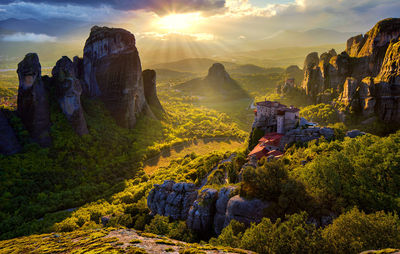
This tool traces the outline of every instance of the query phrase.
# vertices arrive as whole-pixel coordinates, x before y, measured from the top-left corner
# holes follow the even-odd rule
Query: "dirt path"
[[[202,181],[200,186],[199,189],[203,188],[207,183],[208,178],[214,171],[218,169],[218,166],[222,164],[227,162],[231,162],[233,158],[237,157],[236,156],[236,153],[232,153],[229,158],[226,159],[219,162],[218,165],[213,168]],[[226,182],[228,177],[227,172],[225,172],[225,182]]]

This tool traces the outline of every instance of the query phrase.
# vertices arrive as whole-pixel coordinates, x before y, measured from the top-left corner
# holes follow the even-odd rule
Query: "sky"
[[[0,0],[0,20],[12,18],[23,19],[32,18],[44,21],[51,19],[74,21],[67,24],[81,24],[117,26],[130,30],[142,44],[155,42],[162,43],[181,41],[194,41],[200,43],[209,43],[229,45],[251,45],[255,41],[267,40],[283,34],[288,31],[297,32],[302,32],[314,29],[326,29],[355,34],[364,33],[373,27],[380,19],[400,16],[400,0]],[[40,33],[26,31],[8,35],[2,37],[2,41],[57,41],[62,40],[59,35]],[[73,33],[83,42],[88,35],[88,28]],[[285,36],[291,41],[296,45],[296,39]],[[348,38],[346,34],[343,38]]]
[[[371,28],[378,20],[399,15],[400,11],[400,0],[394,0],[84,0],[0,0],[0,19],[15,18],[33,18],[41,20],[52,18],[60,18],[93,23],[110,23],[121,24],[140,36],[152,37],[161,40],[166,40],[179,36],[191,37],[196,40],[246,39],[267,38],[281,31],[286,30],[302,31],[319,28],[330,29],[347,32],[364,32]]]

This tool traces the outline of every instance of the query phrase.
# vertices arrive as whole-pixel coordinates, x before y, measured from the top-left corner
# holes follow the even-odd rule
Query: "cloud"
[[[50,5],[65,5],[88,6],[97,8],[103,6],[108,6],[114,9],[123,11],[138,10],[145,10],[152,11],[160,15],[163,15],[172,12],[177,12],[177,13],[198,11],[207,12],[213,12],[219,9],[223,9],[225,5],[225,0],[84,0],[86,1],[78,0],[9,0],[0,0],[0,4],[6,5],[8,4],[22,2],[28,2],[37,4],[42,3]]]
[[[21,19],[32,18],[40,20],[52,18],[59,18],[75,20],[86,21],[92,21],[94,22],[108,20],[110,16],[115,17],[120,17],[124,18],[124,11],[118,11],[106,6],[102,6],[95,8],[88,6],[80,5],[82,6],[74,5],[57,5],[42,3],[25,2],[21,1],[4,4],[4,1],[0,0],[0,8],[7,10],[0,13],[0,19],[4,19],[13,18]]]
[[[54,42],[58,39],[56,37],[50,36],[44,34],[26,33],[13,33],[15,34],[1,36],[3,37],[1,39],[2,41],[13,42]]]

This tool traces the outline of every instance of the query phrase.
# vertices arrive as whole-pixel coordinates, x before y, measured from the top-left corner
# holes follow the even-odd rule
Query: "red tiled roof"
[[[285,135],[274,132],[275,133],[268,133],[259,140],[259,144],[255,146],[253,150],[249,153],[248,157],[254,156],[258,159],[259,159],[263,157],[271,155],[275,156],[279,156],[283,154],[283,153],[277,150],[270,151],[266,149],[266,145],[275,146],[279,146],[279,145],[281,138]]]
[[[254,149],[250,152],[248,156],[250,157],[254,155],[255,155],[257,159],[259,159],[265,156],[266,156],[267,152],[265,148],[262,144],[258,144],[258,145],[254,147]]]
[[[260,139],[259,140],[260,143],[263,143],[269,145],[278,146],[282,137],[284,136],[283,134],[279,134],[275,132],[273,133],[268,133]]]
[[[279,156],[283,155],[283,153],[277,150],[275,150],[268,152],[267,156],[268,154],[268,156],[272,155],[275,156]]]

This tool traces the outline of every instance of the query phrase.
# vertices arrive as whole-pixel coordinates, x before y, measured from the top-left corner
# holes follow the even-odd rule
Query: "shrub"
[[[313,253],[318,247],[320,236],[319,232],[313,224],[309,224],[306,222],[307,218],[307,214],[304,212],[300,214],[296,214],[286,217],[287,220],[282,222],[279,218],[274,224],[268,218],[264,218],[258,225],[253,224],[243,235],[240,245],[240,247],[260,253]]]
[[[300,114],[303,117],[310,121],[315,122],[321,125],[324,125],[333,124],[339,121],[339,119],[338,114],[333,106],[329,104],[325,104],[321,103],[322,104],[312,105],[308,106],[301,109]]]
[[[258,144],[259,139],[263,137],[265,135],[265,131],[262,130],[257,128],[254,128],[251,133],[250,136],[248,143],[248,150],[252,151],[251,150]]]
[[[366,214],[354,207],[353,209],[335,219],[333,223],[325,228],[322,233],[326,250],[326,252],[335,253],[358,253],[365,250],[388,248],[400,248],[400,221],[398,215],[389,213],[387,214],[382,211],[370,214]]]
[[[270,217],[282,217],[286,214],[292,213],[307,209],[312,200],[307,194],[303,185],[298,181],[290,176],[286,167],[282,160],[275,160],[270,162],[266,161],[260,166],[256,168],[248,167],[243,172],[240,190],[240,195],[249,198],[257,198],[271,202],[270,205],[265,212]]]
[[[235,220],[232,220],[228,226],[224,228],[218,238],[211,238],[210,240],[210,244],[217,246],[219,245],[232,247],[234,248],[238,248],[244,232],[245,232],[246,228],[244,224],[239,222]]]
[[[172,223],[171,222],[170,230],[167,236],[174,239],[186,242],[191,242],[195,241],[196,237],[190,229],[188,229],[188,228],[185,221],[176,221]]]
[[[54,230],[58,232],[69,232],[73,231],[79,227],[76,222],[76,219],[74,218],[68,218],[63,221],[54,225]]]
[[[169,222],[169,218],[164,216],[158,215],[156,215],[150,223],[150,224],[145,226],[145,232],[153,233],[154,234],[159,235],[163,235],[164,236],[168,234],[170,227]]]

